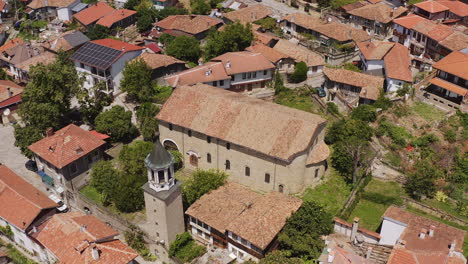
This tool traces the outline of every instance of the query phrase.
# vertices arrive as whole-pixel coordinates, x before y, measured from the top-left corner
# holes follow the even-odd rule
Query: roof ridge
[[[137,254],[134,252],[128,251],[124,251],[124,250],[109,246],[110,245],[105,245],[105,243],[114,242],[114,241],[118,241],[122,243],[124,243],[118,239],[115,239],[111,241],[99,242],[94,242],[100,247],[112,250],[123,253],[128,254]]]
[[[48,208],[43,208],[23,195],[21,194],[17,191],[9,186],[5,181],[0,178],[0,182],[2,182],[3,183],[5,187],[2,189],[0,189],[0,194],[4,192],[7,188],[19,196],[23,199],[36,207],[41,210],[46,209]],[[26,181],[21,177],[18,175],[13,171],[4,165],[1,166],[3,166],[10,170],[19,178],[23,181],[32,186],[31,184]],[[34,187],[34,189],[38,192],[40,191]]]

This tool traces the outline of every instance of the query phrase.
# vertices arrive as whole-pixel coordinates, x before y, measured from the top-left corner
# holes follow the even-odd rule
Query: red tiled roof
[[[442,12],[448,10],[449,10],[449,8],[441,4],[436,1],[428,0],[429,1],[419,2],[421,3],[416,3],[415,6],[430,13],[435,13]]]
[[[384,58],[385,68],[385,72],[386,76],[393,79],[402,80],[406,82],[411,82],[413,81],[411,69],[411,63],[410,54],[408,48],[396,42],[393,47]]]
[[[424,18],[414,14],[412,14],[410,15],[395,19],[393,22],[406,28],[411,29],[418,23],[426,19],[424,19]]]
[[[221,80],[226,80],[230,79],[229,75],[226,72],[224,65],[220,62],[209,62],[202,65],[198,66],[167,77],[164,79],[173,87],[184,85],[192,85],[198,83],[203,83],[216,81]],[[211,71],[211,73],[207,75],[207,71]]]
[[[14,38],[16,39],[9,40],[4,43],[4,45],[0,46],[0,53],[1,53],[18,45],[23,43],[24,41],[20,38]]]
[[[87,26],[97,21],[108,14],[112,13],[115,9],[108,5],[107,3],[103,2],[98,2],[97,4],[90,6],[74,15],[72,16],[76,19],[81,23]]]
[[[78,211],[54,215],[39,227],[39,232],[32,235],[57,257],[60,263],[73,264],[91,263],[106,264],[127,264],[138,256],[134,250],[115,238],[119,233],[102,222],[95,217],[90,215],[85,215]],[[99,253],[99,258],[97,261],[92,258],[92,247],[96,247]]]
[[[260,53],[273,63],[277,63],[278,62],[282,59],[288,58],[289,57],[285,54],[280,52],[272,48],[260,43],[253,46],[247,47],[246,50],[248,51]]]
[[[3,11],[6,5],[6,2],[2,0],[0,0],[0,11]]]
[[[151,43],[146,45],[145,44],[145,48],[147,48],[154,52],[154,53],[158,53],[162,51],[156,43]]]
[[[107,38],[108,39],[103,39],[91,41],[90,42],[98,44],[102,46],[104,46],[118,50],[123,50],[121,51],[127,52],[132,51],[145,49],[142,47],[131,44],[118,40]]]
[[[11,97],[1,102],[0,103],[0,109],[3,108],[8,107],[8,106],[16,104],[22,101],[22,93]]]
[[[29,149],[37,155],[49,162],[57,168],[62,168],[93,151],[106,143],[106,142],[98,138],[93,134],[80,128],[73,124],[71,124],[59,130],[52,136],[44,138],[37,142],[29,146]]]
[[[275,68],[275,66],[264,56],[261,53],[244,51],[238,52],[229,52],[214,58],[210,61],[215,62],[222,62],[228,75],[232,75],[240,73],[247,72],[261,71]],[[228,62],[230,65],[228,68]]]
[[[0,218],[6,219],[6,221],[24,231],[25,231],[41,212],[46,209],[50,209],[59,206],[51,200],[37,189],[4,165],[0,165]]]
[[[101,133],[100,133],[95,130],[91,130],[93,131],[89,131],[89,133],[93,134],[93,135],[102,140],[104,140],[109,138],[111,137],[105,134]]]
[[[264,5],[260,4],[255,4],[257,5],[252,5],[241,9],[229,12],[224,14],[224,17],[229,20],[233,22],[238,21],[241,23],[252,23],[256,21],[267,17],[271,15],[272,13],[271,9],[268,7]]]
[[[432,79],[431,78],[430,83],[431,83],[438,86],[443,88],[456,94],[460,95],[464,97],[468,96],[468,89],[463,88],[453,83],[443,80],[439,78],[436,77]]]
[[[191,34],[191,35],[195,35],[208,30],[212,27],[223,23],[220,19],[214,18],[208,16],[200,15],[172,15],[154,24],[156,26],[166,30],[170,29],[180,31]]]
[[[440,70],[444,71],[462,78],[466,80],[468,80],[468,54],[463,53],[458,51],[454,51],[448,55],[434,64],[433,67]]]
[[[117,9],[119,10],[114,10],[111,12],[107,14],[96,22],[96,24],[102,25],[102,26],[110,28],[112,27],[114,23],[116,23],[137,13],[136,11],[125,9]]]
[[[360,227],[358,227],[358,231],[360,231],[361,232],[377,238],[379,239],[381,238],[380,234],[377,233]],[[340,223],[342,225],[349,226],[347,227],[352,227],[352,224],[340,218],[336,217],[335,216],[334,221]]]
[[[8,88],[9,88],[12,95],[13,97],[22,93],[24,89],[25,88],[11,81],[7,80],[0,80],[0,103],[2,103],[6,100],[11,98],[8,93]]]
[[[468,5],[460,1],[452,1],[442,0],[444,1],[439,1],[437,2],[449,8],[450,12],[451,12],[454,14],[463,18],[463,17],[468,16]]]

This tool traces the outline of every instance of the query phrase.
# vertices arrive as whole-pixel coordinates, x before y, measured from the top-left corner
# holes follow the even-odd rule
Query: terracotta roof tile
[[[316,26],[322,24],[322,22],[320,18],[314,17],[301,13],[292,13],[294,14],[290,14],[283,17],[283,20],[285,20],[305,28],[310,29],[311,29]]]
[[[138,256],[134,250],[115,238],[118,234],[118,232],[109,227],[93,216],[74,211],[55,215],[44,223],[39,228],[39,232],[32,235],[55,255],[61,263],[74,264],[90,263],[109,264],[127,264]],[[94,260],[91,253],[94,246],[99,250],[99,260]]]
[[[450,11],[458,16],[463,17],[468,16],[468,4],[466,4],[460,1],[448,1],[444,0],[442,1],[438,1],[438,3],[445,6],[449,8]]]
[[[98,2],[97,4],[89,6],[89,7],[81,11],[74,15],[72,16],[76,19],[81,23],[87,26],[97,21],[108,14],[112,13],[115,9],[108,5],[107,3],[103,2]]]
[[[358,1],[356,2],[342,6],[341,9],[345,10],[346,11],[354,10],[354,9],[362,7],[369,4],[369,2],[367,1]]]
[[[429,1],[420,2],[413,5],[415,6],[430,13],[435,13],[442,12],[450,9],[436,1],[429,0]]]
[[[394,22],[395,23],[409,29],[411,29],[418,23],[424,20],[424,18],[414,14],[410,14],[412,15],[409,15],[395,19]]]
[[[331,249],[330,254],[334,256],[333,262],[331,263],[336,264],[375,264],[375,261],[366,259],[363,257],[355,254],[337,246],[336,246]]]
[[[17,64],[16,63],[16,67],[27,72],[29,71],[31,66],[34,66],[40,64],[46,65],[50,64],[54,62],[57,56],[57,55],[51,52],[45,52],[38,55],[39,56],[34,56],[24,61]]]
[[[272,13],[271,9],[269,7],[259,4],[255,5],[252,5],[245,8],[243,8],[239,10],[229,12],[224,14],[224,17],[233,22],[238,21],[242,23],[252,23],[256,21],[267,17],[271,15]]]
[[[147,52],[143,53],[134,59],[143,59],[148,66],[153,70],[157,69],[161,67],[167,67],[174,64],[185,64],[185,62],[179,60],[173,57],[167,55],[159,54],[155,54]]]
[[[383,60],[383,59],[388,52],[394,47],[395,43],[393,42],[358,42],[357,46],[362,54],[366,60]]]
[[[435,68],[449,73],[460,77],[466,80],[468,80],[468,54],[463,53],[458,51],[454,51],[448,55],[434,64],[433,67]]]
[[[284,226],[288,217],[294,212],[298,210],[302,203],[300,199],[276,192],[271,192],[265,195],[254,192],[247,188],[232,182],[228,182],[223,186],[203,196],[192,205],[189,208],[185,213],[198,219],[221,232],[230,231],[239,236],[249,241],[258,247],[264,249],[269,245]]]
[[[73,124],[71,124],[59,130],[52,136],[44,138],[37,142],[29,146],[29,149],[37,155],[49,162],[57,168],[62,168],[93,151],[106,143],[106,142],[96,137],[88,131],[82,129]]]
[[[5,45],[0,46],[0,53],[1,53],[14,47],[23,43],[25,42],[20,38],[14,38],[16,39],[8,40],[3,44]]]
[[[275,66],[264,56],[260,53],[244,51],[238,52],[229,52],[214,58],[210,61],[215,62],[222,62],[228,75],[232,75],[245,72],[261,71],[275,68]],[[228,67],[229,63],[231,65]]]
[[[288,58],[288,56],[274,49],[263,44],[256,44],[256,45],[248,47],[245,49],[248,51],[260,53],[265,57],[272,63],[276,63],[282,59]]]
[[[65,32],[58,37],[54,39],[48,41],[43,44],[42,46],[47,49],[56,52],[60,51],[58,50],[68,51],[77,47],[83,44],[88,41],[89,41],[89,38],[81,32],[76,30],[73,30]]]
[[[287,55],[292,58],[297,62],[301,62],[302,61],[306,63],[308,67],[316,66],[325,65],[325,61],[322,56],[306,48],[293,43],[287,40],[280,39],[273,48],[274,49],[282,53]]]
[[[13,96],[17,95],[23,92],[24,89],[25,88],[11,81],[7,80],[0,80],[0,102],[2,102],[7,99],[9,98],[7,90],[7,88],[10,88],[10,92],[11,90]]]
[[[448,36],[444,39],[440,41],[439,40],[439,44],[451,50],[452,51],[457,51],[462,49],[468,47],[468,35],[462,32],[456,31],[454,33]]]
[[[393,20],[395,21],[393,22],[404,27],[410,29],[414,30],[431,38],[437,41],[441,41],[453,34],[454,30],[450,27],[442,24],[438,24],[434,21],[429,20],[413,14]],[[453,39],[446,43],[454,45],[453,41],[458,42],[459,40]]]
[[[468,96],[468,89],[466,89],[453,83],[443,80],[439,78],[436,77],[432,79],[431,78],[430,83],[431,83],[438,86],[443,88],[456,94],[466,97]]]
[[[372,21],[377,21],[386,24],[390,22],[394,19],[400,16],[404,13],[408,11],[406,7],[398,7],[396,10],[384,3],[380,3],[378,4],[374,4],[368,5],[348,11],[349,14],[360,17],[365,18]]]
[[[327,24],[319,25],[313,28],[313,30],[318,32],[323,35],[341,42],[347,41],[351,41],[360,42],[365,41],[371,39],[367,32],[353,27],[349,25],[342,24],[337,22],[332,22]]]
[[[385,69],[385,73],[387,77],[394,79],[406,81],[411,83],[413,81],[411,69],[411,63],[410,54],[408,48],[396,42],[393,47],[384,58]]]
[[[380,91],[383,87],[384,82],[384,78],[370,75],[362,73],[341,69],[325,68],[324,72],[327,78],[335,82],[342,83],[362,88],[360,95],[360,97],[375,100],[379,97]]]
[[[328,145],[323,142],[322,142],[318,144],[317,144],[309,154],[308,158],[307,159],[306,165],[316,164],[317,163],[325,160],[329,157],[330,153],[330,149],[329,149]]]
[[[317,115],[268,102],[207,85],[200,84],[193,86],[184,86],[176,88],[159,113],[157,119],[200,132],[206,135],[233,143],[258,152],[287,161],[291,161],[299,154],[309,148],[314,133],[318,127],[326,124],[326,120]]]
[[[132,16],[136,14],[137,12],[132,10],[124,9],[117,9],[119,10],[114,10],[103,17],[96,22],[96,24],[102,25],[102,26],[110,28],[116,23],[124,19]]]
[[[77,0],[33,0],[28,6],[29,8],[36,9],[47,7],[55,7],[59,8],[64,7],[68,7],[76,1]]]
[[[358,227],[358,231],[369,235],[379,239],[381,238],[381,236],[380,234],[361,227]],[[334,219],[335,223],[336,222],[349,227],[352,227],[352,224],[340,218],[336,217]]]
[[[184,85],[192,85],[198,83],[203,83],[216,81],[223,80],[227,80],[231,78],[226,72],[224,65],[220,62],[209,62],[202,65],[198,66],[181,72],[165,78],[169,85],[173,87]],[[208,71],[211,74],[207,74]]]
[[[173,15],[166,18],[154,24],[156,26],[166,30],[175,30],[180,31],[194,35],[207,31],[211,28],[222,24],[222,21],[220,19],[214,18],[208,16],[200,15]]]
[[[419,264],[415,258],[415,257],[412,252],[403,248],[399,248],[401,249],[394,249],[391,254],[388,260],[388,264]]]
[[[405,230],[400,238],[406,241],[405,248],[412,251],[431,253],[448,253],[450,244],[454,241],[456,241],[456,251],[461,251],[462,249],[465,233],[465,231],[455,228],[409,212],[394,206],[390,206],[383,215],[384,218],[389,218],[400,222],[406,224]],[[423,228],[429,230],[430,226],[435,226],[434,236],[430,238],[427,234],[424,239],[419,238],[419,234]]]
[[[0,165],[0,218],[4,219],[8,222],[22,230],[25,231],[41,212],[46,209],[50,209],[59,206],[51,200],[49,198],[4,165]]]

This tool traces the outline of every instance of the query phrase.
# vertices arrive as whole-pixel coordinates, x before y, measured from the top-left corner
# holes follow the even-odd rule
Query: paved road
[[[14,130],[12,126],[6,126],[0,125],[0,162],[8,167],[21,177],[43,192],[48,194],[45,186],[42,182],[40,177],[35,173],[30,171],[25,168],[25,163],[29,159],[22,155],[20,149],[14,146],[15,139],[14,138]]]
[[[248,5],[262,4],[271,8],[273,12],[273,16],[278,19],[285,15],[298,12],[302,13],[306,13],[305,12],[295,8],[291,7],[286,4],[279,1],[273,0],[262,0],[262,2],[257,2],[254,0],[244,0],[244,2]]]

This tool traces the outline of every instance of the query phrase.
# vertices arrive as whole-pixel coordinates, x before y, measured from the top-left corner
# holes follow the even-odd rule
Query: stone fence
[[[468,221],[462,219],[452,215],[444,211],[430,206],[419,202],[409,198],[404,198],[405,200],[405,204],[410,206],[416,209],[432,215],[440,218],[457,224],[463,226],[468,226]]]

